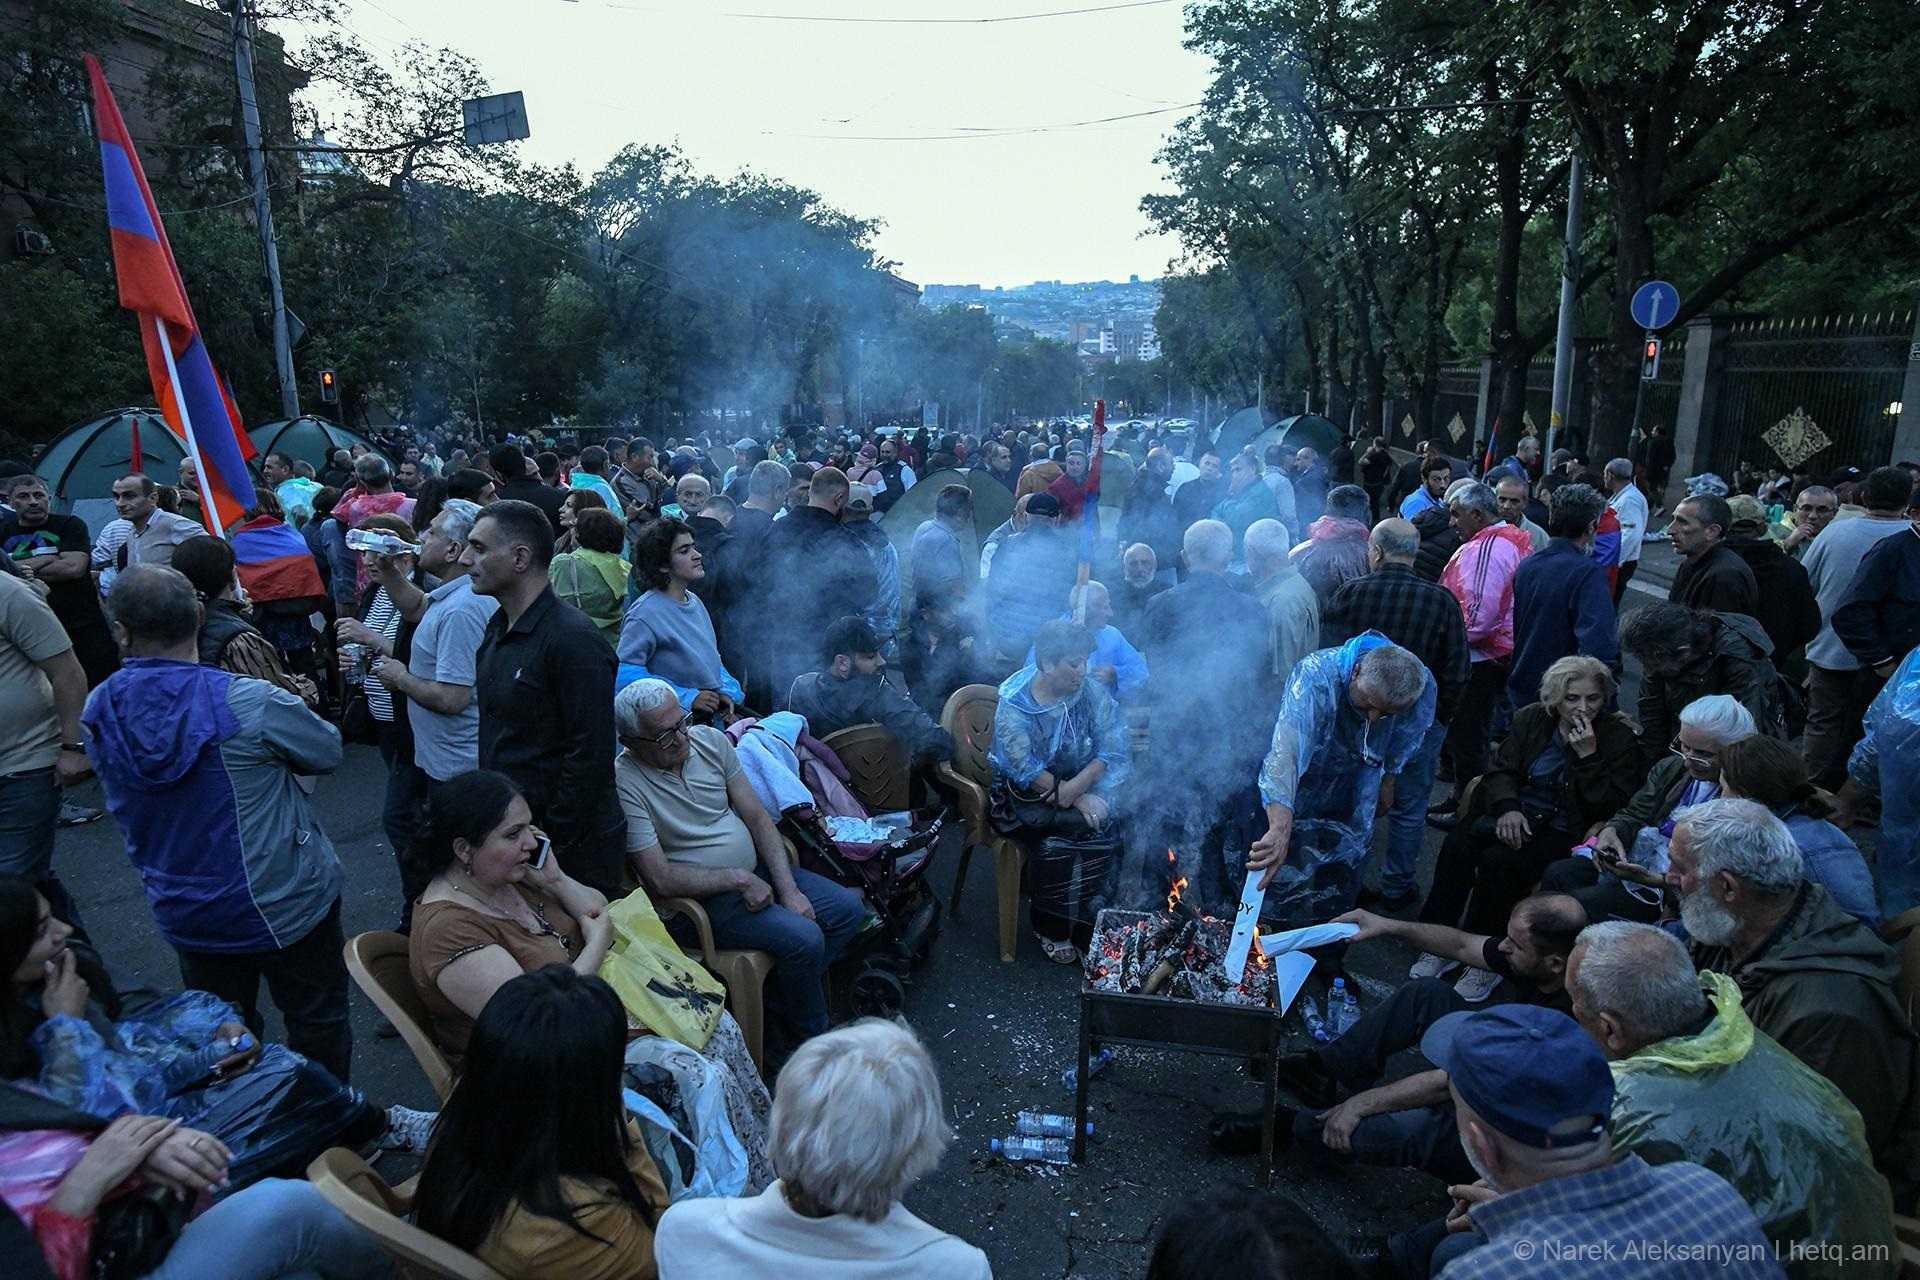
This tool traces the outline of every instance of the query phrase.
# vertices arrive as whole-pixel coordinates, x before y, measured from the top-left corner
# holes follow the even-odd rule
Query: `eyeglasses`
[[[1718,759],[1718,752],[1701,752],[1684,746],[1677,735],[1669,744],[1669,752],[1679,756],[1687,762],[1710,766],[1716,764]]]
[[[651,745],[657,748],[665,748],[676,738],[686,732],[690,723],[691,717],[684,714],[677,723],[665,732],[652,736],[637,736],[636,741]]]

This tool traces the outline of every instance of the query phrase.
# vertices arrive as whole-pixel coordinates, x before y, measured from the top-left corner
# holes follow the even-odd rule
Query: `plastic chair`
[[[740,1026],[755,1066],[764,1068],[763,1045],[765,1020],[764,985],[774,966],[774,958],[767,952],[755,950],[721,950],[715,944],[710,919],[698,900],[682,897],[665,897],[654,900],[655,909],[663,920],[674,914],[686,915],[694,925],[700,946],[700,959],[703,966],[720,979],[728,992],[728,1008]]]
[[[911,807],[910,762],[904,747],[884,725],[869,722],[843,728],[825,738],[823,744],[835,753],[850,775],[850,790],[870,813],[897,812]]]
[[[345,961],[353,980],[397,1030],[417,1061],[437,1095],[443,1103],[452,1091],[455,1074],[451,1064],[430,1034],[430,1015],[414,984],[409,967],[408,938],[392,931],[371,931],[349,938],[345,948]]]
[[[994,851],[1000,959],[1011,964],[1016,954],[1020,881],[1025,852],[1019,843],[994,831],[988,820],[988,789],[992,774],[986,756],[992,742],[994,714],[997,708],[997,688],[976,683],[954,691],[943,708],[941,722],[954,740],[954,760],[936,765],[935,774],[955,791],[967,830],[949,910],[956,919],[960,913],[960,901],[973,848],[977,845],[989,846]]]
[[[344,1148],[331,1148],[320,1155],[307,1168],[307,1176],[318,1193],[341,1214],[370,1235],[383,1250],[396,1259],[403,1274],[439,1277],[449,1280],[506,1280],[500,1273],[471,1255],[409,1223],[413,1202],[410,1186],[392,1188],[354,1153]]]

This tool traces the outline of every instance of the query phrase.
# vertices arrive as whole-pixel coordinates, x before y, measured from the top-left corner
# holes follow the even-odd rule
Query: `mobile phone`
[[[546,864],[551,851],[551,843],[549,838],[543,835],[538,838],[538,845],[530,861],[531,868],[537,870],[543,869]]]

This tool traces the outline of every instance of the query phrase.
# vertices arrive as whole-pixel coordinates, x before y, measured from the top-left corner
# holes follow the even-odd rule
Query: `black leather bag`
[[[99,1207],[92,1236],[91,1280],[135,1280],[157,1269],[183,1231],[191,1211],[192,1203],[155,1186],[107,1201]]]

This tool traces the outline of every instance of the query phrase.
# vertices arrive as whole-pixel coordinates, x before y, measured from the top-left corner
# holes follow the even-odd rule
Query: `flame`
[[[1188,883],[1188,879],[1184,875],[1173,882],[1166,899],[1167,911],[1172,912],[1180,900],[1183,892]]]
[[[1270,963],[1264,952],[1257,929],[1251,936],[1250,956],[1261,970],[1267,969]]]

